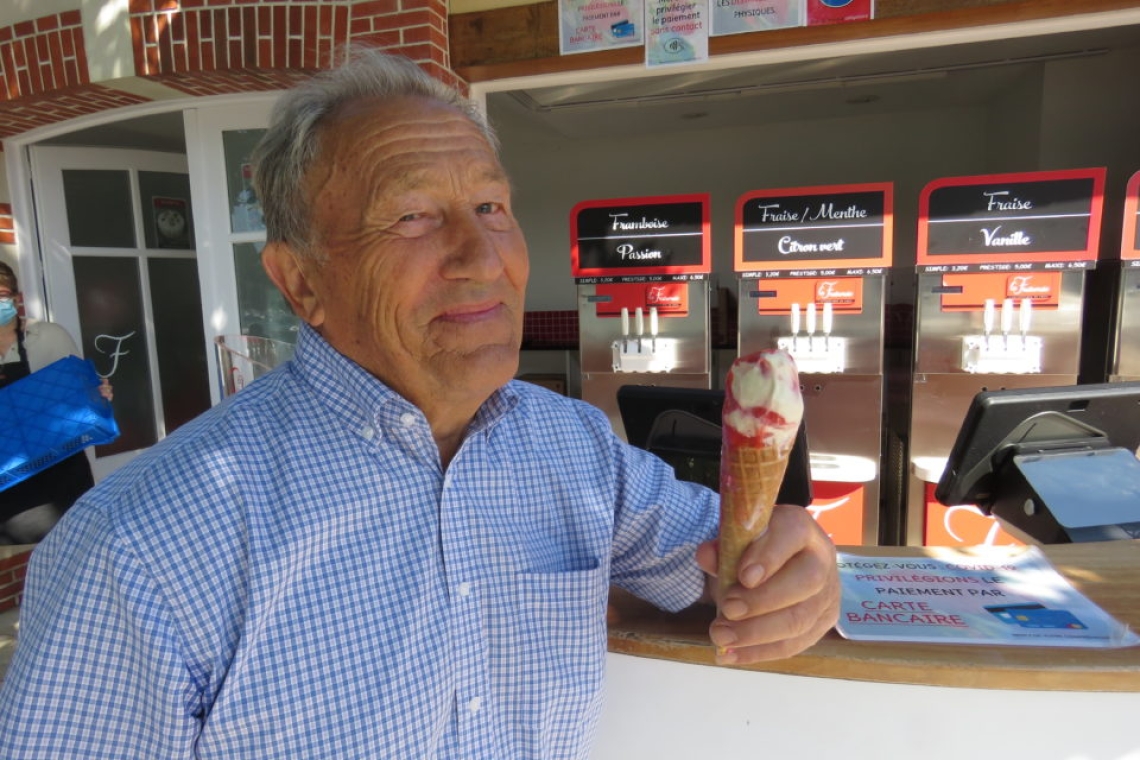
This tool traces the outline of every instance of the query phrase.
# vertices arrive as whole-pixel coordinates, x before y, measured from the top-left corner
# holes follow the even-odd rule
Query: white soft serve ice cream
[[[796,366],[791,356],[786,351],[771,349],[739,358],[733,363],[728,376],[726,406],[723,422],[743,438],[760,439],[756,442],[788,450],[793,445],[803,414],[803,403]]]

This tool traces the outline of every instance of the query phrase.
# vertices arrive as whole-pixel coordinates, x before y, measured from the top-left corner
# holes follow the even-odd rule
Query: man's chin
[[[516,342],[509,344],[491,344],[469,348],[455,352],[452,356],[454,363],[450,370],[459,374],[453,379],[460,384],[487,386],[493,391],[514,377],[518,370],[520,357],[520,349]]]

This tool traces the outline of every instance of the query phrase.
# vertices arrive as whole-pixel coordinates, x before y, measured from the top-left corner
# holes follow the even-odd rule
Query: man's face
[[[301,315],[335,347],[425,410],[442,402],[479,403],[517,372],[528,261],[524,238],[512,213],[509,181],[482,132],[457,110],[427,99],[409,98],[392,102],[362,101],[344,106],[323,136],[317,161],[306,182],[314,223],[315,248],[327,260],[301,264],[313,297]]]

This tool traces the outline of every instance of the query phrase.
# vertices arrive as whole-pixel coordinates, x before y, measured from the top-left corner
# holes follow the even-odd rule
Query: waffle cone
[[[726,446],[721,459],[721,513],[718,550],[718,583],[722,593],[737,581],[738,566],[745,548],[766,529],[782,483],[790,454],[790,448],[783,450],[771,446],[763,447]]]

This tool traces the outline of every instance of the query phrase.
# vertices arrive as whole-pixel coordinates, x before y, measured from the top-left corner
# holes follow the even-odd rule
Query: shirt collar
[[[371,422],[394,419],[410,412],[421,414],[415,406],[362,367],[336,350],[310,326],[302,323],[292,363],[301,377],[314,391],[317,398],[325,402],[333,412],[354,427],[363,421]],[[495,391],[476,413],[471,425],[471,433],[491,429],[519,403],[519,393],[509,382]]]

